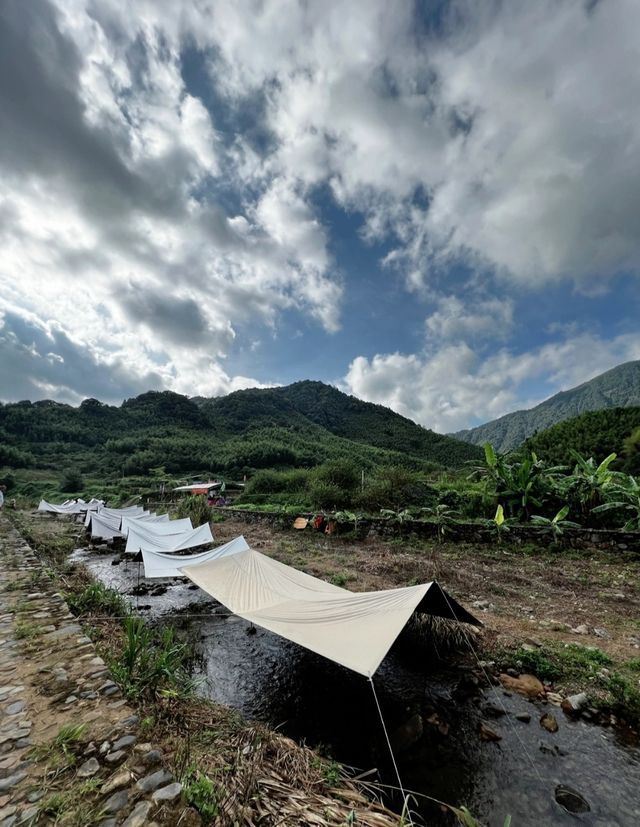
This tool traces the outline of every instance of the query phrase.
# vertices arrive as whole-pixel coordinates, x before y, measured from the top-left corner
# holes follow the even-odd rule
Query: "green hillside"
[[[586,413],[558,424],[529,438],[524,445],[527,450],[532,450],[552,464],[573,464],[572,449],[586,456],[593,456],[598,462],[614,452],[619,456],[618,466],[622,467],[626,472],[636,474],[640,473],[640,407],[608,409]]]
[[[461,431],[451,435],[478,446],[490,441],[498,451],[506,452],[517,448],[528,438],[558,423],[586,412],[619,407],[640,406],[640,361],[633,361],[618,366],[573,389],[559,393],[541,403],[532,409],[517,411],[472,429]]]
[[[164,467],[170,475],[209,473],[236,476],[266,468],[314,467],[328,460],[350,458],[364,469],[393,464],[424,471],[436,467],[456,467],[479,456],[479,448],[433,433],[383,407],[364,403],[319,382],[302,382],[288,387],[240,391],[217,399],[191,399],[172,392],[148,392],[114,407],[88,398],[78,408],[51,401],[0,404],[0,466],[12,468],[52,469],[56,471],[73,466],[84,473],[103,474],[105,478],[147,474],[151,468]]]

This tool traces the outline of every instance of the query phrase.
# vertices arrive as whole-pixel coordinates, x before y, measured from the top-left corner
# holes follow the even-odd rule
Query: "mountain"
[[[573,464],[572,449],[587,457],[593,457],[599,462],[612,453],[618,454],[617,467],[635,475],[640,469],[638,465],[640,445],[640,406],[626,408],[610,408],[598,411],[588,412],[557,424],[529,438],[524,445],[527,450],[532,450],[551,464]],[[631,437],[637,433],[638,446]]]
[[[489,442],[499,451],[504,452],[517,448],[529,437],[558,423],[586,412],[616,407],[640,406],[640,361],[632,361],[618,366],[570,390],[558,393],[533,408],[514,412],[477,427],[452,434],[455,438],[477,445]]]
[[[125,401],[120,407],[106,405],[94,399],[85,400],[78,408],[51,401],[0,404],[0,466],[57,469],[74,466],[84,473],[101,474],[107,477],[149,473],[150,469],[164,467],[169,475],[211,473],[236,476],[262,468],[311,467],[331,459],[350,458],[363,468],[387,465],[402,465],[417,469],[456,467],[482,454],[478,448],[424,428],[382,406],[363,402],[319,382],[300,382],[286,387],[238,391],[222,398],[190,398],[171,392],[149,392]]]

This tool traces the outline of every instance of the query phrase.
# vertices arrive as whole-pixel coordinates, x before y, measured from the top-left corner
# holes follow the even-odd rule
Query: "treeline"
[[[574,452],[601,461],[612,452],[618,453],[614,468],[628,474],[640,475],[640,406],[639,407],[614,408],[586,413],[560,423],[529,438],[524,445],[524,452],[533,452],[554,464],[572,464],[574,460]]]

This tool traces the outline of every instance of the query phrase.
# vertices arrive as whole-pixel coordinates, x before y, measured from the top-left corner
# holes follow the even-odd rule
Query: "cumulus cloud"
[[[361,356],[352,361],[344,381],[347,390],[363,399],[388,406],[400,413],[440,432],[451,432],[498,417],[512,410],[537,404],[542,398],[529,398],[526,384],[534,380],[543,380],[550,390],[543,398],[581,383],[622,362],[640,358],[640,336],[627,334],[608,340],[587,333],[573,338],[548,344],[520,355],[504,348],[485,358],[465,343],[447,345],[432,356],[407,355],[398,353],[377,355],[370,359]]]
[[[512,331],[514,307],[511,299],[490,299],[470,300],[468,306],[458,297],[450,295],[439,298],[437,305],[437,310],[426,319],[426,328],[429,336],[436,342],[452,340],[463,340],[506,339]]]

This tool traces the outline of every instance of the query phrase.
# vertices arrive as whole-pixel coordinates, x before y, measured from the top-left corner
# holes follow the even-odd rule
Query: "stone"
[[[503,737],[498,733],[496,732],[483,722],[480,722],[479,733],[481,740],[491,742],[500,741]]]
[[[499,675],[499,679],[503,686],[508,689],[531,698],[544,697],[545,693],[544,687],[540,680],[533,675],[523,674],[515,678],[510,675],[503,673]]]
[[[111,743],[108,741],[106,741],[101,744],[99,751],[100,755],[104,755],[110,751],[111,749]]]
[[[144,793],[151,792],[161,786],[171,782],[173,778],[172,774],[164,770],[159,770],[139,780],[136,785],[136,789]]]
[[[589,635],[589,627],[584,624],[583,624],[571,629],[571,633],[579,635]]]
[[[586,693],[580,693],[566,697],[562,702],[561,706],[564,712],[570,715],[574,715],[579,714],[582,709],[588,704],[588,698]]]
[[[175,782],[167,786],[157,790],[153,794],[151,799],[155,802],[171,802],[178,798],[181,794],[182,788],[182,783]]]
[[[593,634],[598,637],[603,638],[608,638],[609,634],[606,629],[605,629],[601,627],[597,627],[593,629]]]
[[[0,780],[0,794],[14,787],[23,780],[27,777],[27,773],[20,771]]]
[[[163,756],[161,750],[150,750],[142,756],[142,761],[145,765],[149,766],[153,766],[161,763]]]
[[[498,718],[504,716],[506,713],[505,709],[499,706],[489,703],[482,710],[484,715],[491,718]]]
[[[3,820],[8,818],[16,813],[17,807],[11,804],[0,809],[0,822]]]
[[[126,752],[123,750],[118,750],[107,753],[105,757],[105,762],[110,765],[115,765],[121,762],[126,756]]]
[[[122,827],[142,827],[146,821],[152,806],[150,802],[146,801],[140,801],[125,821],[123,822]]]
[[[515,715],[516,720],[526,723],[529,723],[531,720],[531,714],[527,712],[520,712]]]
[[[546,698],[548,702],[555,706],[561,706],[563,698],[560,694],[552,692],[546,692]]]
[[[18,701],[9,705],[5,710],[5,714],[11,716],[16,715],[23,711],[26,707],[26,703],[23,701]]]
[[[96,774],[100,769],[100,765],[98,761],[94,758],[90,758],[81,765],[78,769],[77,773],[78,777],[83,778],[87,778],[92,776]]]
[[[34,803],[42,799],[45,795],[45,790],[34,790],[29,792],[26,799],[30,803]]]
[[[127,770],[123,770],[113,775],[102,787],[100,792],[103,794],[108,794],[128,786],[133,778],[132,774]]]
[[[126,735],[117,740],[113,745],[112,749],[116,751],[129,748],[135,744],[137,740],[136,736],[130,735]]]
[[[123,790],[116,792],[108,798],[106,802],[102,806],[103,812],[107,814],[115,814],[124,808],[128,802],[129,795],[127,790]]]
[[[554,733],[558,731],[559,727],[557,720],[554,716],[548,713],[546,713],[541,716],[540,721],[540,725],[550,733]]]
[[[560,806],[568,812],[573,814],[590,812],[590,805],[582,795],[572,788],[564,785],[558,785],[555,790],[555,799]]]
[[[69,695],[65,700],[65,705],[70,705],[78,701],[78,700],[77,696],[73,695]]]
[[[140,720],[138,715],[133,714],[124,719],[120,723],[123,728],[127,728],[136,726]]]
[[[19,823],[29,825],[33,824],[36,817],[38,815],[39,809],[38,807],[30,807],[23,810],[20,814],[20,819]]]

